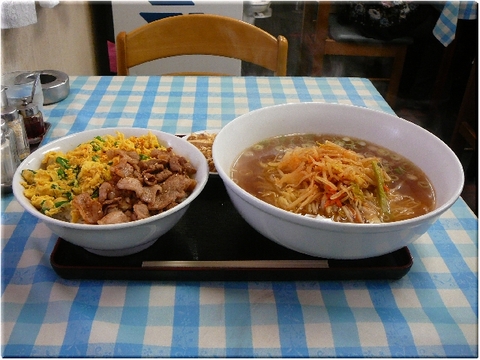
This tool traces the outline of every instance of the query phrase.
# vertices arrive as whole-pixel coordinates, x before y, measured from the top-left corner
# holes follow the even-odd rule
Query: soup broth
[[[435,208],[435,195],[433,187],[425,174],[408,159],[388,149],[360,139],[336,135],[292,134],[270,138],[260,142],[245,150],[236,161],[231,171],[231,177],[238,185],[251,194],[260,199],[285,210],[308,216],[328,218],[334,221],[364,223],[391,222],[412,218],[429,212]]]

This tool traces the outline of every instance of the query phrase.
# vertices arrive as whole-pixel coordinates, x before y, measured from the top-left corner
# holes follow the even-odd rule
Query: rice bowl
[[[174,135],[159,131],[136,128],[103,128],[105,129],[90,130],[70,135],[54,141],[38,149],[23,161],[15,173],[13,181],[13,191],[16,198],[23,207],[31,214],[46,224],[54,234],[74,244],[82,247],[96,254],[108,256],[120,256],[132,254],[145,249],[176,224],[187,210],[189,205],[202,191],[208,179],[208,168],[205,158],[197,148]],[[96,136],[108,134],[114,135],[117,131],[129,136],[140,136],[150,132],[157,137],[162,144],[173,149],[175,153],[188,159],[197,170],[194,177],[197,183],[192,193],[182,202],[174,207],[159,214],[140,220],[119,224],[97,225],[70,223],[47,216],[38,211],[24,195],[24,189],[21,184],[22,178],[21,174],[24,169],[38,169],[45,154],[49,152],[61,150],[65,152],[70,150]]]

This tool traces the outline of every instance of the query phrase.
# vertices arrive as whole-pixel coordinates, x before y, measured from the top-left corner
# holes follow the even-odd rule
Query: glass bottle
[[[8,104],[7,91],[7,87],[3,85],[1,85],[1,107],[7,106]]]
[[[17,152],[16,137],[13,131],[6,123],[5,119],[1,118],[1,171],[0,175],[1,179],[2,191],[6,190],[7,188],[9,191],[12,184],[13,176],[20,162]]]
[[[37,104],[30,102],[29,104],[26,97],[25,99],[24,97],[22,107],[19,107],[20,113],[23,117],[24,122],[28,140],[30,144],[38,144],[42,139],[44,135],[46,130],[43,115],[39,109]]]
[[[15,107],[10,105],[2,107],[1,118],[5,120],[6,124],[12,129],[15,136],[18,157],[22,162],[30,153],[30,149],[26,131],[24,123],[23,118]]]

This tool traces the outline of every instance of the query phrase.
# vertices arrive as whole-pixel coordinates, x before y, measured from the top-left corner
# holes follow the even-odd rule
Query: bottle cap
[[[5,120],[7,122],[16,120],[19,116],[18,110],[13,106],[9,105],[8,105],[1,108],[1,118]]]
[[[19,107],[19,110],[21,114],[24,118],[28,118],[33,116],[37,114],[39,112],[38,105],[35,105],[37,104],[31,102],[29,103],[27,102],[27,98],[25,98],[24,97],[22,106]]]

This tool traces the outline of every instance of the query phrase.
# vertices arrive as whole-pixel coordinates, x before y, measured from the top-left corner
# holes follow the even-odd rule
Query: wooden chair
[[[238,59],[258,65],[274,72],[275,76],[286,76],[288,43],[284,36],[275,37],[254,25],[229,17],[207,14],[190,14],[169,17],[146,24],[128,33],[124,32],[119,33],[116,40],[117,58],[117,75],[129,75],[129,68],[153,60],[182,55],[212,55]],[[165,74],[163,75],[229,75],[211,72],[185,72]]]
[[[390,41],[382,41],[362,36],[353,26],[344,25],[339,23],[336,15],[332,10],[332,3],[323,1],[305,3],[302,36],[302,60],[304,69],[314,76],[324,76],[324,59],[326,55],[341,56],[378,57],[393,58],[392,69],[388,77],[369,77],[373,81],[388,81],[388,87],[386,93],[386,100],[392,108],[395,106],[397,94],[400,83],[405,58],[408,45],[414,41],[410,38],[401,38]]]

